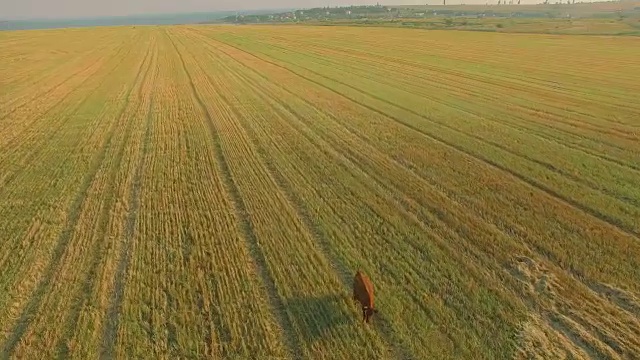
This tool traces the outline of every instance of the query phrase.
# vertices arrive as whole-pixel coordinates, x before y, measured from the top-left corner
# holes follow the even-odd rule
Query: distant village
[[[338,7],[333,8],[329,7],[306,9],[274,14],[246,15],[227,16],[224,20],[228,22],[246,23],[259,22],[293,22],[315,20],[328,20],[358,18],[377,18],[393,16],[392,12],[397,12],[397,9],[384,6],[377,4],[378,5],[362,6]]]
[[[434,3],[421,6],[391,7],[385,6],[379,4],[358,6],[340,7],[327,7],[306,9],[270,14],[263,14],[247,15],[237,14],[224,18],[223,22],[244,24],[257,23],[318,22],[342,20],[389,20],[398,19],[425,18],[437,16],[514,17],[554,17],[547,6],[569,6],[583,3],[582,1],[570,0],[555,1],[551,0],[544,0],[538,5],[543,5],[546,9],[537,9],[527,6],[519,11],[521,0],[487,0],[486,5],[447,5],[446,0],[437,0],[438,4]]]

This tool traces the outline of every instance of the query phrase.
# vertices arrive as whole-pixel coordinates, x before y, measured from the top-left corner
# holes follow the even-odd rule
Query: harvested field
[[[640,38],[509,34],[372,28],[279,26],[139,26],[0,33],[0,358],[138,358],[471,359],[588,358],[633,359],[640,355]],[[359,267],[374,281],[377,313],[368,326],[362,323],[360,309],[351,299],[352,277]]]

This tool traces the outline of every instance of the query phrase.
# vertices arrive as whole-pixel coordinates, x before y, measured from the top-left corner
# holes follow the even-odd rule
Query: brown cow
[[[353,300],[358,300],[362,307],[363,319],[367,324],[370,318],[373,314],[378,312],[378,310],[374,308],[374,299],[373,286],[369,278],[362,271],[358,270],[355,275],[353,285]]]

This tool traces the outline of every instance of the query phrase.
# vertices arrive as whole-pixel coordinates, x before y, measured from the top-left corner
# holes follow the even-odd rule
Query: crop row
[[[127,38],[126,34],[118,36],[107,32],[98,36],[92,46],[86,42],[84,34],[68,36],[65,40],[63,49],[52,49],[50,42],[60,45],[60,40],[49,36],[34,36],[28,39],[22,39],[14,46],[10,43],[5,43],[3,47],[5,58],[3,63],[8,65],[0,71],[0,83],[4,91],[0,95],[0,119],[6,119],[8,114],[26,108],[45,107],[43,95],[48,94],[56,100],[61,99],[52,92],[61,87],[66,87],[70,80],[89,65],[96,62],[107,52],[113,51],[113,47],[121,44]],[[140,33],[132,35],[138,37]],[[87,61],[89,56],[91,61]]]
[[[112,240],[105,236],[105,229],[116,189],[115,174],[127,145],[128,130],[125,124],[133,90],[150,58],[144,48],[133,52],[133,42],[124,45],[126,51],[118,56],[105,59],[107,64],[94,82],[87,82],[93,89],[78,95],[77,103],[61,110],[59,122],[51,121],[50,137],[42,144],[26,142],[21,153],[28,151],[28,145],[41,145],[29,163],[25,164],[6,189],[9,198],[19,201],[12,212],[5,202],[2,209],[17,219],[6,230],[16,229],[10,233],[6,243],[10,255],[3,263],[2,281],[4,289],[2,323],[7,337],[3,342],[3,353],[28,356],[40,354],[63,355],[74,347],[71,338],[82,307],[86,305],[94,284],[94,277]]]
[[[261,353],[281,356],[285,351],[275,323],[274,315],[270,312],[266,292],[261,283],[256,263],[253,259],[228,187],[226,172],[216,141],[208,130],[211,124],[208,111],[198,100],[201,93],[192,87],[190,69],[183,65],[189,61],[178,41],[161,31],[159,45],[158,73],[153,90],[153,103],[148,121],[148,136],[145,142],[145,155],[140,164],[139,206],[135,230],[131,239],[129,264],[126,277],[115,352],[120,356],[145,356],[149,354],[173,356],[213,356],[217,358]]]

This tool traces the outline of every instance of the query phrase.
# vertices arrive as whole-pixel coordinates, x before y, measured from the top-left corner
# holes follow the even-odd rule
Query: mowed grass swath
[[[640,38],[594,37],[315,27],[144,26],[0,33],[0,353],[2,358],[306,358],[321,359],[526,358],[530,356],[631,359],[640,356],[640,108],[636,98],[640,90]],[[363,324],[359,305],[351,300],[353,274],[361,268],[374,282],[377,313],[368,325]]]

